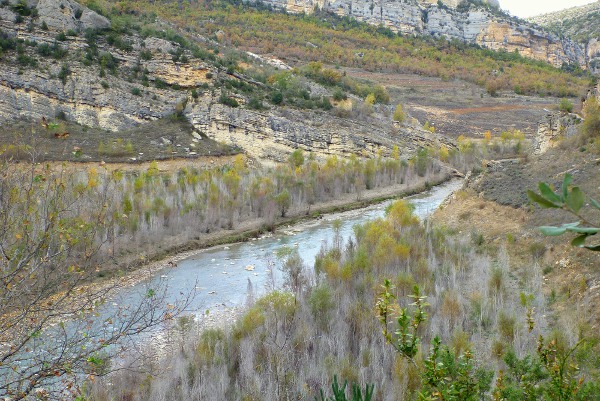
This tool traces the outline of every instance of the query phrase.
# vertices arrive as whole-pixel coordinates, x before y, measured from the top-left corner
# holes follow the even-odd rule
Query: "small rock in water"
[[[228,250],[231,249],[227,246],[224,246],[223,248],[224,250]]]
[[[212,295],[216,294],[216,291],[210,291],[208,294]]]
[[[229,274],[225,271],[223,271],[222,274]]]
[[[212,260],[211,258],[211,262],[215,262],[217,260],[213,258]]]
[[[255,266],[251,265],[247,265],[245,268],[246,271],[253,271],[255,268]]]

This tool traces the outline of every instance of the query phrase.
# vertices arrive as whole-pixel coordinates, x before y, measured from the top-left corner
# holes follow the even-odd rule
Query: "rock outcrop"
[[[424,34],[476,44],[495,50],[503,49],[509,52],[517,52],[524,56],[548,62],[559,68],[564,63],[570,64],[575,63],[587,68],[591,53],[585,46],[566,38],[561,37],[525,21],[510,17],[499,10],[497,1],[487,1],[488,6],[471,4],[465,7],[463,3],[457,0],[444,0],[440,2],[430,0],[266,0],[262,1],[277,9],[282,9],[294,13],[311,13],[317,7],[340,16],[348,16],[370,24],[383,26],[403,34]]]
[[[581,117],[572,113],[566,114],[559,112],[553,112],[547,114],[544,120],[540,121],[533,145],[533,154],[538,155],[544,153],[558,143],[560,139],[573,136],[577,134],[578,126],[581,122]]]
[[[452,141],[440,135],[431,133],[417,126],[405,126],[398,129],[380,124],[337,118],[328,113],[293,109],[275,109],[268,111],[256,111],[243,108],[231,108],[218,103],[208,94],[193,103],[188,116],[194,126],[200,133],[225,144],[238,146],[254,157],[264,161],[285,162],[292,151],[299,148],[314,154],[319,158],[330,156],[349,157],[353,155],[360,157],[373,157],[379,154],[390,155],[394,145],[402,144],[401,154],[406,157],[412,154],[421,147],[438,147],[442,144],[452,147]]]

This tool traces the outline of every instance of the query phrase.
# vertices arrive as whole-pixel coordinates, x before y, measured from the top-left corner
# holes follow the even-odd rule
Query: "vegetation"
[[[98,173],[92,169],[85,180],[64,170],[52,171],[49,166],[31,166],[27,168],[2,161],[0,187],[0,278],[2,282],[0,312],[0,395],[16,400],[33,397],[37,399],[63,399],[77,396],[77,384],[87,375],[111,370],[105,362],[118,352],[127,338],[144,332],[166,321],[187,305],[186,299],[167,310],[164,295],[164,284],[158,283],[136,302],[120,306],[100,321],[98,312],[116,283],[87,289],[81,286],[95,276],[108,237],[114,234],[115,215],[107,206],[116,181],[108,177],[101,185]]]
[[[519,89],[519,93],[564,96],[578,96],[586,90],[590,83],[590,78],[577,77],[544,63],[525,58],[517,54],[503,51],[498,52],[440,39],[397,36],[384,28],[376,27],[347,18],[339,18],[331,14],[291,15],[221,1],[205,3],[196,2],[182,4],[182,10],[171,6],[170,2],[131,1],[127,0],[116,3],[105,0],[86,0],[86,4],[100,5],[113,20],[129,19],[131,28],[135,26],[131,16],[134,12],[141,16],[154,14],[173,22],[180,26],[188,26],[189,21],[206,20],[211,22],[190,28],[211,38],[223,27],[227,27],[227,42],[238,48],[262,54],[275,54],[282,58],[302,61],[319,61],[325,63],[376,70],[400,71],[441,77],[446,79],[457,78],[472,82],[494,91]],[[501,71],[496,77],[491,71]],[[306,46],[307,41],[315,46]],[[355,54],[365,54],[361,58]]]
[[[502,246],[494,257],[485,243],[471,249],[469,238],[440,228],[421,226],[406,202],[400,201],[389,206],[385,217],[354,228],[354,235],[345,245],[335,233],[318,255],[312,270],[302,266],[293,252],[286,252],[281,264],[286,283],[284,288],[260,298],[241,315],[232,329],[209,329],[197,334],[191,329],[177,346],[182,351],[170,356],[155,366],[156,375],[149,380],[147,375],[130,375],[111,379],[111,388],[101,380],[88,393],[94,399],[128,398],[158,401],[164,393],[174,400],[210,397],[215,400],[238,399],[295,399],[316,396],[317,400],[327,399],[322,388],[333,388],[335,399],[361,399],[362,393],[358,384],[349,395],[339,381],[374,384],[373,400],[470,400],[491,399],[594,400],[598,391],[598,360],[587,357],[598,352],[594,331],[562,328],[547,333],[545,320],[547,300],[540,290],[541,276],[531,274],[519,284],[509,276],[511,262]],[[376,285],[390,276],[382,291]],[[238,385],[215,387],[215,382]],[[164,370],[164,365],[186,368]],[[430,349],[421,345],[431,343]]]
[[[547,183],[539,182],[539,193],[528,190],[528,196],[530,200],[536,203],[543,208],[560,209],[564,210],[577,217],[578,221],[571,223],[564,224],[560,227],[550,226],[539,227],[544,235],[553,236],[558,236],[567,233],[573,233],[577,236],[570,242],[574,246],[584,248],[594,251],[600,251],[600,244],[591,245],[586,243],[587,238],[594,236],[600,232],[600,224],[594,224],[581,214],[581,210],[586,203],[586,197],[578,186],[571,187],[572,181],[572,174],[565,174],[562,186],[562,190],[558,192],[553,191]],[[600,203],[591,197],[587,197],[592,209],[600,210]]]

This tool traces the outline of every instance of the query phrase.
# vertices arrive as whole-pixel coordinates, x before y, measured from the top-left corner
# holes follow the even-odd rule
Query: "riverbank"
[[[403,184],[365,190],[358,201],[356,194],[344,194],[334,200],[323,202],[300,208],[290,210],[284,218],[277,218],[271,225],[267,225],[264,219],[256,219],[240,222],[232,230],[221,230],[206,234],[202,234],[191,240],[181,240],[181,236],[175,236],[170,238],[168,243],[157,244],[156,251],[151,254],[137,254],[135,258],[131,258],[119,264],[127,266],[115,271],[112,277],[101,279],[90,285],[96,288],[103,286],[117,287],[132,286],[151,277],[159,271],[168,268],[176,268],[178,262],[188,258],[205,249],[217,246],[243,242],[263,236],[266,232],[273,232],[280,228],[320,218],[324,214],[336,213],[364,208],[387,200],[406,197],[426,191],[435,186],[445,183],[453,178],[452,174],[446,172],[437,175],[428,180],[421,178],[411,184]],[[117,280],[119,285],[115,286]]]

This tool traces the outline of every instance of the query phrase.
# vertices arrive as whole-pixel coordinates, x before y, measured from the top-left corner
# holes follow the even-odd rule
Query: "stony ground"
[[[202,156],[225,156],[239,153],[239,149],[221,144],[211,139],[195,134],[192,126],[185,120],[166,118],[144,124],[134,128],[119,132],[112,132],[96,128],[92,128],[56,119],[47,122],[49,127],[44,127],[42,121],[18,121],[10,125],[4,124],[0,130],[0,147],[13,145],[19,149],[11,148],[5,155],[30,160],[32,153],[37,161],[61,161],[90,162],[137,163],[154,160],[195,159]]]
[[[480,137],[482,133],[488,130],[495,134],[511,129],[518,129],[528,134],[536,133],[538,122],[544,118],[548,110],[556,109],[561,99],[549,97],[520,96],[513,93],[499,93],[499,97],[492,97],[484,89],[473,84],[457,80],[445,81],[441,79],[409,74],[378,72],[372,72],[356,69],[344,69],[351,76],[384,84],[390,93],[392,103],[401,103],[407,112],[422,123],[428,121],[433,124],[438,132],[455,137],[462,135]],[[570,99],[578,108],[578,99]]]

